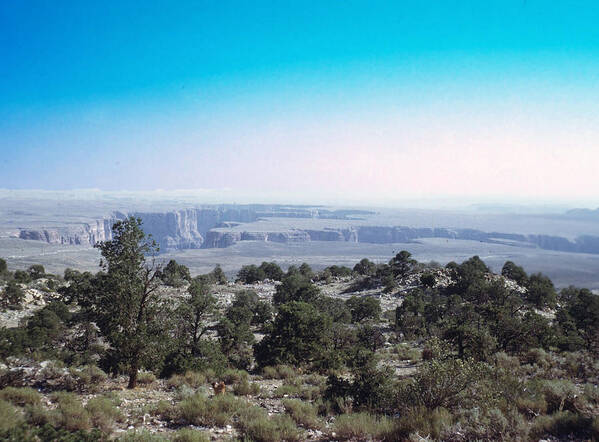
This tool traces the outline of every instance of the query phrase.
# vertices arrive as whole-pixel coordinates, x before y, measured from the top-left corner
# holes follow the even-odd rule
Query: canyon
[[[571,239],[557,235],[509,233],[466,228],[436,227],[415,227],[396,225],[368,225],[375,212],[362,210],[331,210],[315,207],[298,207],[250,205],[244,206],[229,205],[172,210],[160,212],[130,212],[116,211],[106,217],[88,222],[68,224],[50,227],[18,228],[18,238],[26,240],[35,240],[53,244],[92,246],[99,242],[111,239],[111,226],[117,221],[129,216],[139,217],[142,221],[144,230],[158,243],[162,252],[175,250],[221,248],[229,247],[241,241],[259,241],[291,244],[313,241],[347,242],[380,244],[409,243],[424,238],[439,238],[476,241],[566,252],[599,254],[599,236],[581,235]],[[294,225],[293,219],[303,220],[298,226]]]

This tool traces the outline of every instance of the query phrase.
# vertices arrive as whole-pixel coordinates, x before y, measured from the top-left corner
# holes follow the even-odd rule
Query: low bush
[[[95,428],[98,428],[105,433],[109,433],[113,430],[115,422],[122,421],[123,416],[119,409],[115,405],[113,401],[106,397],[99,396],[89,400],[85,407],[90,417],[92,423]]]
[[[299,431],[293,420],[288,415],[277,415],[270,418],[264,409],[257,407],[249,407],[240,412],[238,421],[236,425],[242,437],[257,442],[277,442],[283,440],[292,442],[303,440],[303,436],[301,431]]]
[[[31,388],[27,387],[20,388],[10,387],[6,387],[0,391],[0,399],[4,400],[18,406],[33,405],[39,404],[41,399],[41,395],[35,390]]]
[[[587,352],[569,352],[564,355],[563,369],[564,368],[569,376],[589,381],[595,383],[599,383],[599,361]]]
[[[283,384],[276,389],[273,393],[273,397],[277,398],[290,397],[299,397],[301,388],[298,384]]]
[[[528,426],[522,415],[514,410],[503,411],[495,408],[485,412],[478,408],[463,411],[453,416],[455,423],[451,426],[446,425],[440,436],[442,440],[468,441],[473,440],[499,440],[503,441],[522,440],[528,440]]]
[[[394,348],[394,352],[397,356],[399,360],[406,361],[406,360],[411,361],[419,361],[422,357],[422,353],[419,349],[410,347],[409,345],[404,343],[405,344],[399,344]]]
[[[309,429],[317,429],[321,428],[322,424],[317,416],[318,409],[313,404],[299,400],[286,400],[282,402],[286,411],[297,424]]]
[[[519,359],[515,356],[510,356],[504,352],[499,352],[494,355],[494,362],[497,367],[507,371],[509,371],[515,374],[520,368],[520,363]]]
[[[540,388],[547,404],[547,412],[551,414],[557,411],[562,411],[567,410],[577,412],[584,408],[584,398],[580,396],[576,387],[570,380],[546,380],[541,383]]]
[[[131,430],[123,435],[117,440],[120,442],[169,442],[168,439],[159,435],[151,433],[146,430],[139,431],[135,430]]]
[[[322,388],[325,388],[327,379],[326,376],[324,376],[316,374],[311,374],[304,377],[303,380],[305,384],[314,386]]]
[[[285,380],[292,379],[298,376],[297,370],[292,367],[288,365],[278,365],[274,366],[267,366],[262,369],[262,374],[265,379],[281,379]]]
[[[243,380],[247,381],[250,375],[244,370],[230,369],[226,369],[218,378],[219,381],[225,382],[225,384],[230,384],[239,383],[243,381]]]
[[[383,440],[387,439],[392,440],[395,427],[393,420],[385,416],[378,416],[366,413],[355,413],[353,414],[344,414],[337,417],[334,423],[333,428],[337,438],[348,440],[352,439],[361,440],[370,440],[372,439]]]
[[[53,394],[53,399],[57,404],[57,412],[55,416],[55,423],[56,427],[64,429],[68,431],[88,431],[91,427],[91,423],[89,413],[82,405],[77,396],[71,393],[61,392]]]
[[[434,410],[430,410],[424,407],[411,407],[404,412],[398,421],[394,433],[396,438],[403,439],[407,439],[410,434],[417,433],[423,435],[428,435],[434,439],[439,439],[442,433],[451,423],[452,417],[450,412],[443,408],[438,408]]]
[[[182,401],[178,406],[180,415],[187,423],[202,426],[217,426],[222,427],[228,424],[232,423],[233,417],[239,410],[247,406],[246,402],[230,394],[223,394],[214,396],[209,399],[205,396],[197,394]]]
[[[75,378],[77,385],[77,389],[81,391],[89,391],[94,392],[98,390],[98,386],[105,381],[106,381],[107,377],[106,373],[98,367],[94,365],[89,365],[78,369],[70,369],[69,372]]]
[[[183,384],[195,389],[206,383],[206,376],[202,373],[197,372],[193,371],[188,371],[182,375],[176,374],[171,377],[167,382],[167,386],[170,388],[180,388]]]
[[[501,410],[494,408],[486,412],[482,412],[479,408],[469,410],[465,410],[453,417],[459,422],[450,427],[446,426],[440,437],[443,440],[461,440],[465,441],[474,440],[501,440],[505,441],[520,440],[527,440],[528,429],[524,420],[521,415],[516,412],[505,415]]]
[[[166,400],[161,400],[149,407],[149,413],[153,416],[157,416],[166,421],[174,421],[178,420],[180,416],[180,412],[179,407]]]
[[[22,417],[17,409],[12,405],[8,402],[4,400],[0,400],[0,432],[8,431],[14,429],[22,423]]]
[[[40,405],[27,405],[25,408],[25,414],[26,420],[29,424],[33,426],[40,427],[53,421],[53,414],[49,410],[44,407]]]
[[[399,393],[399,400],[405,404],[421,405],[432,410],[438,407],[452,409],[469,405],[490,400],[486,390],[476,388],[488,374],[488,367],[484,364],[470,360],[450,359],[444,361],[433,359],[422,366],[412,379],[401,386]]]
[[[587,400],[588,401],[598,406],[599,402],[599,388],[597,385],[591,384],[585,384],[584,387],[584,395]]]
[[[531,418],[540,414],[545,414],[547,411],[547,403],[545,399],[542,395],[538,394],[531,394],[524,397],[517,398],[516,402],[516,406],[519,412]]]
[[[185,429],[178,430],[172,438],[171,440],[174,442],[208,442],[211,440],[208,434],[202,431],[195,430],[189,429],[183,428]]]
[[[599,422],[597,418],[588,417],[568,411],[561,411],[554,414],[540,416],[535,419],[531,431],[531,435],[537,439],[549,435],[557,437],[573,437],[578,439],[591,438],[595,440],[599,439]]]
[[[550,366],[551,362],[551,355],[544,350],[540,348],[533,348],[526,353],[523,358],[524,362],[530,364],[535,364],[541,368],[546,370]]]
[[[240,382],[235,384],[233,388],[233,393],[237,396],[245,396],[249,395],[254,396],[258,395],[260,392],[260,388],[259,384],[253,382],[251,383],[246,379],[244,379]]]
[[[138,375],[137,382],[142,385],[147,386],[155,382],[156,381],[156,377],[153,373],[149,372],[140,372]]]

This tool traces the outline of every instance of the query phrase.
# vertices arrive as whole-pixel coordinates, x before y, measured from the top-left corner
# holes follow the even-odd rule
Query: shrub
[[[0,399],[4,400],[18,406],[33,405],[37,405],[40,403],[41,395],[37,391],[33,389],[28,387],[21,388],[9,387],[0,390]]]
[[[449,411],[443,408],[438,408],[434,410],[429,410],[424,407],[411,407],[404,412],[398,421],[394,434],[397,439],[407,439],[410,434],[417,432],[423,435],[429,435],[430,438],[439,439],[443,430],[451,424],[452,417]]]
[[[445,361],[433,360],[425,363],[415,375],[413,379],[401,387],[399,396],[402,402],[408,404],[421,405],[431,409],[442,407],[450,409],[462,406],[467,402],[475,402],[480,399],[481,392],[476,389],[477,384],[486,376],[486,365],[469,360],[450,359]]]
[[[290,397],[295,397],[299,396],[301,388],[298,384],[283,384],[276,389],[273,393],[273,397],[277,398]]]
[[[583,379],[592,379],[593,382],[597,382],[599,374],[599,361],[587,352],[569,352],[565,354],[564,367],[567,371],[570,377],[575,377]]]
[[[546,415],[540,416],[534,420],[533,425],[531,430],[532,436],[538,439],[547,435],[551,435],[557,437],[591,438],[595,439],[599,438],[599,426],[596,417],[595,419],[567,411],[561,411],[551,415]]]
[[[313,305],[303,302],[294,301],[281,305],[271,330],[254,348],[254,354],[257,362],[260,366],[275,365],[279,363],[302,364],[316,363],[325,357],[330,340],[327,332],[331,327],[331,319],[328,315],[320,313]]]
[[[190,429],[181,429],[176,432],[172,439],[173,442],[209,442],[210,438],[208,434],[204,432]]]
[[[538,416],[539,414],[543,414],[547,412],[547,403],[542,395],[531,395],[524,397],[520,397],[516,399],[516,406],[518,411],[530,417]]]
[[[557,294],[554,286],[551,280],[546,276],[540,273],[531,274],[527,282],[527,300],[539,308],[554,307],[557,299]]]
[[[259,384],[252,382],[251,384],[246,378],[240,382],[235,384],[233,388],[233,393],[238,396],[243,396],[250,395],[255,396],[260,393],[260,388]]]
[[[416,348],[411,348],[408,344],[402,343],[404,344],[398,344],[394,349],[394,353],[397,354],[398,358],[403,361],[407,360],[412,361],[416,361],[420,360],[423,354],[420,350]]]
[[[223,394],[215,396],[209,399],[201,395],[197,394],[182,401],[179,405],[179,411],[183,419],[190,424],[202,426],[217,426],[221,427],[232,422],[233,417],[237,411],[245,406],[245,401],[241,400],[230,394]]]
[[[509,410],[505,413],[498,409],[491,409],[485,412],[478,408],[466,410],[453,417],[457,422],[451,427],[446,423],[442,432],[438,437],[443,440],[461,440],[465,441],[474,440],[503,440],[507,441],[528,439],[528,426],[521,415],[513,410]]]
[[[206,383],[206,376],[202,373],[197,372],[193,371],[188,371],[183,375],[174,374],[167,382],[167,386],[170,388],[178,388],[182,386],[182,385],[186,385],[192,388],[198,388],[202,385]]]
[[[31,265],[28,269],[28,271],[32,279],[35,280],[42,278],[46,275],[45,270],[45,268],[40,264],[33,264],[35,265]]]
[[[108,434],[113,430],[115,421],[120,421],[124,418],[119,410],[109,398],[105,397],[96,397],[89,400],[85,407],[90,416],[93,426]]]
[[[77,384],[78,390],[85,390],[96,391],[98,386],[105,381],[106,381],[107,377],[106,373],[95,365],[89,365],[79,369],[73,369],[69,370],[71,375],[75,377]]]
[[[138,374],[137,381],[138,383],[146,386],[151,384],[156,381],[156,377],[153,373],[149,372],[141,372]]]
[[[360,274],[360,275],[369,276],[373,275],[376,271],[376,263],[372,262],[366,258],[363,258],[360,262],[355,265],[353,269],[354,272]]]
[[[44,407],[40,405],[27,405],[25,408],[25,412],[26,420],[29,424],[33,426],[40,427],[53,421],[53,414]]]
[[[250,284],[264,280],[267,277],[263,269],[258,267],[255,265],[244,265],[237,274],[237,278],[236,282],[241,282],[246,284]]]
[[[427,287],[431,288],[435,286],[436,282],[436,277],[433,273],[427,272],[425,273],[424,273],[420,276],[420,280],[421,284]]]
[[[14,280],[19,283],[27,284],[27,283],[31,282],[31,275],[27,272],[23,270],[16,270],[14,273]]]
[[[160,271],[159,276],[165,285],[173,287],[181,287],[187,282],[191,281],[190,271],[185,265],[179,264],[176,261],[171,259],[161,272]]]
[[[170,402],[165,400],[161,400],[154,404],[150,407],[149,412],[152,416],[157,416],[166,421],[175,421],[179,419],[180,415],[180,411],[179,407],[175,406]]]
[[[540,348],[534,348],[529,350],[526,354],[523,359],[526,363],[535,364],[544,369],[548,368],[551,364],[551,358],[549,354],[544,350]]]
[[[385,416],[378,416],[366,413],[342,414],[335,420],[333,428],[338,438],[347,440],[352,439],[362,440],[375,439],[379,440],[388,438],[393,433],[395,426],[393,421]]]
[[[378,320],[382,311],[380,301],[372,296],[361,297],[353,296],[345,302],[350,310],[352,317],[352,322],[359,322],[365,319]]]
[[[15,281],[9,281],[3,292],[0,296],[0,307],[4,308],[15,309],[21,309],[21,305],[25,298],[25,293]]]
[[[305,376],[303,380],[304,380],[305,384],[315,386],[320,388],[324,388],[326,385],[326,376],[319,375],[317,374],[312,374]]]
[[[392,370],[388,367],[377,367],[375,361],[371,360],[364,364],[358,365],[356,369],[352,370],[352,378],[348,380],[331,374],[327,380],[327,387],[324,393],[324,397],[328,400],[334,403],[341,399],[351,399],[353,406],[357,409],[372,412],[390,411],[393,407],[393,403],[396,389],[393,380]]]
[[[151,433],[146,430],[139,431],[135,430],[131,430],[123,435],[117,440],[120,442],[168,442],[168,439],[165,438],[156,434]]]
[[[88,430],[91,428],[91,424],[89,414],[83,406],[77,396],[71,393],[60,392],[54,394],[53,399],[58,405],[56,419],[56,426],[69,431]]]
[[[597,385],[589,384],[585,384],[584,387],[584,394],[587,399],[588,400],[596,405],[599,404],[599,388]]]
[[[554,412],[567,410],[576,412],[584,407],[584,399],[580,397],[579,393],[575,385],[570,380],[544,380],[541,385],[541,389],[547,404],[547,411],[550,415]]]
[[[16,408],[8,402],[4,400],[0,400],[0,431],[7,431],[16,428],[22,422],[22,418]]]
[[[495,362],[494,360],[496,366],[504,370],[509,371],[516,374],[520,367],[520,363],[519,359],[515,356],[510,356],[504,352],[499,352],[494,355]]]
[[[292,399],[293,400],[284,400],[283,403],[286,411],[297,424],[309,429],[318,429],[321,427],[321,423],[317,417],[317,407],[310,403]]]
[[[291,379],[295,378],[298,374],[296,370],[292,367],[288,365],[278,365],[274,366],[269,366],[263,367],[262,372],[264,379]]]
[[[224,373],[217,378],[226,384],[232,384],[237,383],[248,380],[249,375],[246,370],[228,369],[223,372]]]
[[[258,407],[248,407],[240,412],[238,421],[236,424],[242,437],[257,442],[277,442],[282,440],[291,441],[298,441],[303,440],[302,434],[297,428],[293,420],[288,415],[277,415],[270,418],[264,410]]]

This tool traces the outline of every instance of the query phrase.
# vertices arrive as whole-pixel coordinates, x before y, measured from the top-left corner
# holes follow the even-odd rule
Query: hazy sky
[[[270,199],[367,202],[375,194],[377,202],[436,197],[582,201],[599,206],[599,2],[534,0],[466,1],[195,1],[19,1],[0,2],[0,188],[21,189],[99,188],[104,190],[219,189],[251,195],[256,201]]]

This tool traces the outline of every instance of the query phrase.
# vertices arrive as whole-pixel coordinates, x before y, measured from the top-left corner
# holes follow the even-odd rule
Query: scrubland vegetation
[[[17,327],[0,329],[0,437],[7,440],[84,441],[116,439],[128,441],[233,439],[262,441],[329,440],[536,440],[540,439],[599,440],[599,298],[586,289],[571,287],[557,292],[550,279],[541,274],[529,275],[514,263],[507,261],[500,275],[494,275],[479,257],[443,266],[416,262],[405,250],[381,265],[363,259],[352,268],[333,266],[316,273],[306,264],[283,271],[275,262],[241,268],[236,284],[228,283],[219,266],[209,274],[192,277],[186,267],[172,261],[162,268],[154,259],[157,246],[143,234],[140,221],[133,218],[115,224],[113,240],[99,245],[103,258],[98,274],[66,270],[64,276],[47,275],[41,265],[11,273],[0,259],[1,305],[4,310],[27,308],[26,293],[33,285],[48,295],[45,304],[36,309]],[[384,295],[398,306],[390,311],[380,301]],[[225,290],[234,295],[228,303],[218,296]],[[271,294],[257,293],[260,285],[272,288]]]

